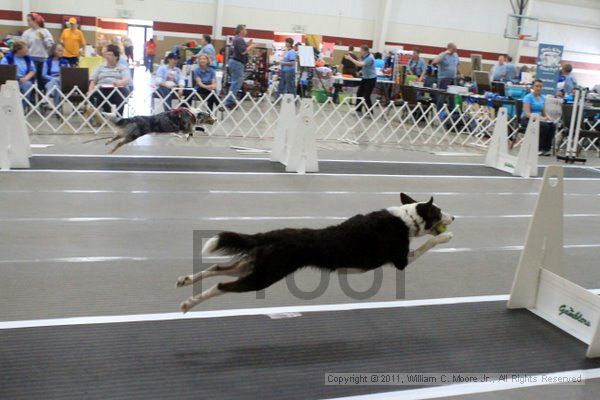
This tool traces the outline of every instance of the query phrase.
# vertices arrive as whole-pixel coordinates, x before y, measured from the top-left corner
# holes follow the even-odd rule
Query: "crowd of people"
[[[35,12],[27,15],[29,28],[22,34],[22,40],[15,41],[10,52],[3,57],[0,63],[15,65],[21,93],[29,93],[29,100],[33,102],[31,87],[36,84],[41,92],[45,92],[57,107],[62,97],[60,86],[60,72],[62,67],[77,66],[86,42],[75,18],[68,19],[68,25],[62,32],[57,43],[44,25],[44,18]],[[91,75],[87,94],[92,104],[107,109],[113,104],[119,113],[123,113],[124,103],[133,84],[129,64],[133,59],[133,43],[126,37],[121,47],[113,43],[105,45],[102,49],[103,62]],[[367,45],[361,45],[357,55],[352,45],[341,61],[342,72],[347,77],[360,77],[357,96],[363,98],[365,102],[359,102],[355,110],[360,114],[364,106],[369,113],[372,109],[371,96],[377,82],[377,71],[392,66],[394,60],[391,54],[372,53]],[[445,50],[426,63],[418,48],[414,48],[406,69],[408,74],[425,85],[443,90],[456,83],[460,75],[460,60],[456,44],[449,43]],[[200,40],[201,50],[195,58],[197,64],[192,70],[190,85],[198,98],[206,100],[210,109],[214,110],[220,102],[216,93],[217,83],[215,67],[219,61],[223,63],[223,53],[217,55],[210,35],[204,34]],[[237,25],[227,66],[230,88],[223,101],[226,108],[233,109],[237,104],[236,98],[243,85],[245,68],[248,61],[248,55],[256,45],[252,39],[246,40],[248,33],[245,25]],[[182,97],[186,82],[181,69],[178,54],[172,52],[165,57],[155,76],[156,92],[164,101],[163,106],[165,111],[169,110],[173,99]],[[541,94],[542,83],[537,79],[532,86],[532,91],[524,97],[521,123],[526,126],[533,112],[540,114],[543,120],[540,141],[541,154],[548,154],[554,134],[554,126],[543,111],[545,98]],[[288,93],[297,94],[297,47],[292,38],[286,38],[283,58],[275,62],[280,68],[280,73],[277,96]],[[519,82],[521,73],[526,71],[526,67],[519,69],[509,55],[500,55],[490,74],[490,80],[504,82]],[[563,64],[558,96],[569,96],[577,86],[570,64]],[[144,45],[144,63],[148,72],[153,73],[157,44],[151,37]],[[319,60],[317,74],[325,70],[322,74],[325,79],[332,76],[331,70]],[[438,109],[443,106],[443,97],[438,95],[437,102]]]

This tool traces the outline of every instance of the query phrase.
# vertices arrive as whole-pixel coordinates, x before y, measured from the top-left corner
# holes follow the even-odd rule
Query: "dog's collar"
[[[188,114],[192,121],[192,125],[196,125],[196,116],[187,108],[177,108],[173,110],[172,111],[181,118],[179,120],[179,125],[180,131],[185,131],[186,129],[184,118],[181,117],[185,114]]]

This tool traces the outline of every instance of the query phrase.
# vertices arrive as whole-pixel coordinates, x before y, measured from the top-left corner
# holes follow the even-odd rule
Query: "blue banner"
[[[563,45],[543,44],[540,43],[538,47],[538,53],[536,79],[543,81],[543,87],[542,94],[544,95],[548,94],[555,95],[557,91],[557,84],[561,67],[561,63],[563,51]]]

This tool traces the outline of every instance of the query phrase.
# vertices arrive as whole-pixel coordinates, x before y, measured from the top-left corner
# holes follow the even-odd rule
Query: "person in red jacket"
[[[146,71],[150,71],[150,73],[153,73],[153,68],[154,60],[156,52],[156,44],[153,38],[150,38],[147,43],[146,41],[145,48],[145,53],[144,62],[146,69]]]

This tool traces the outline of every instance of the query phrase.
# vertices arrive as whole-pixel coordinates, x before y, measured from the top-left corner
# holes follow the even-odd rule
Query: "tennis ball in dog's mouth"
[[[441,223],[437,225],[436,228],[437,233],[439,234],[443,233],[447,231],[447,225]]]

